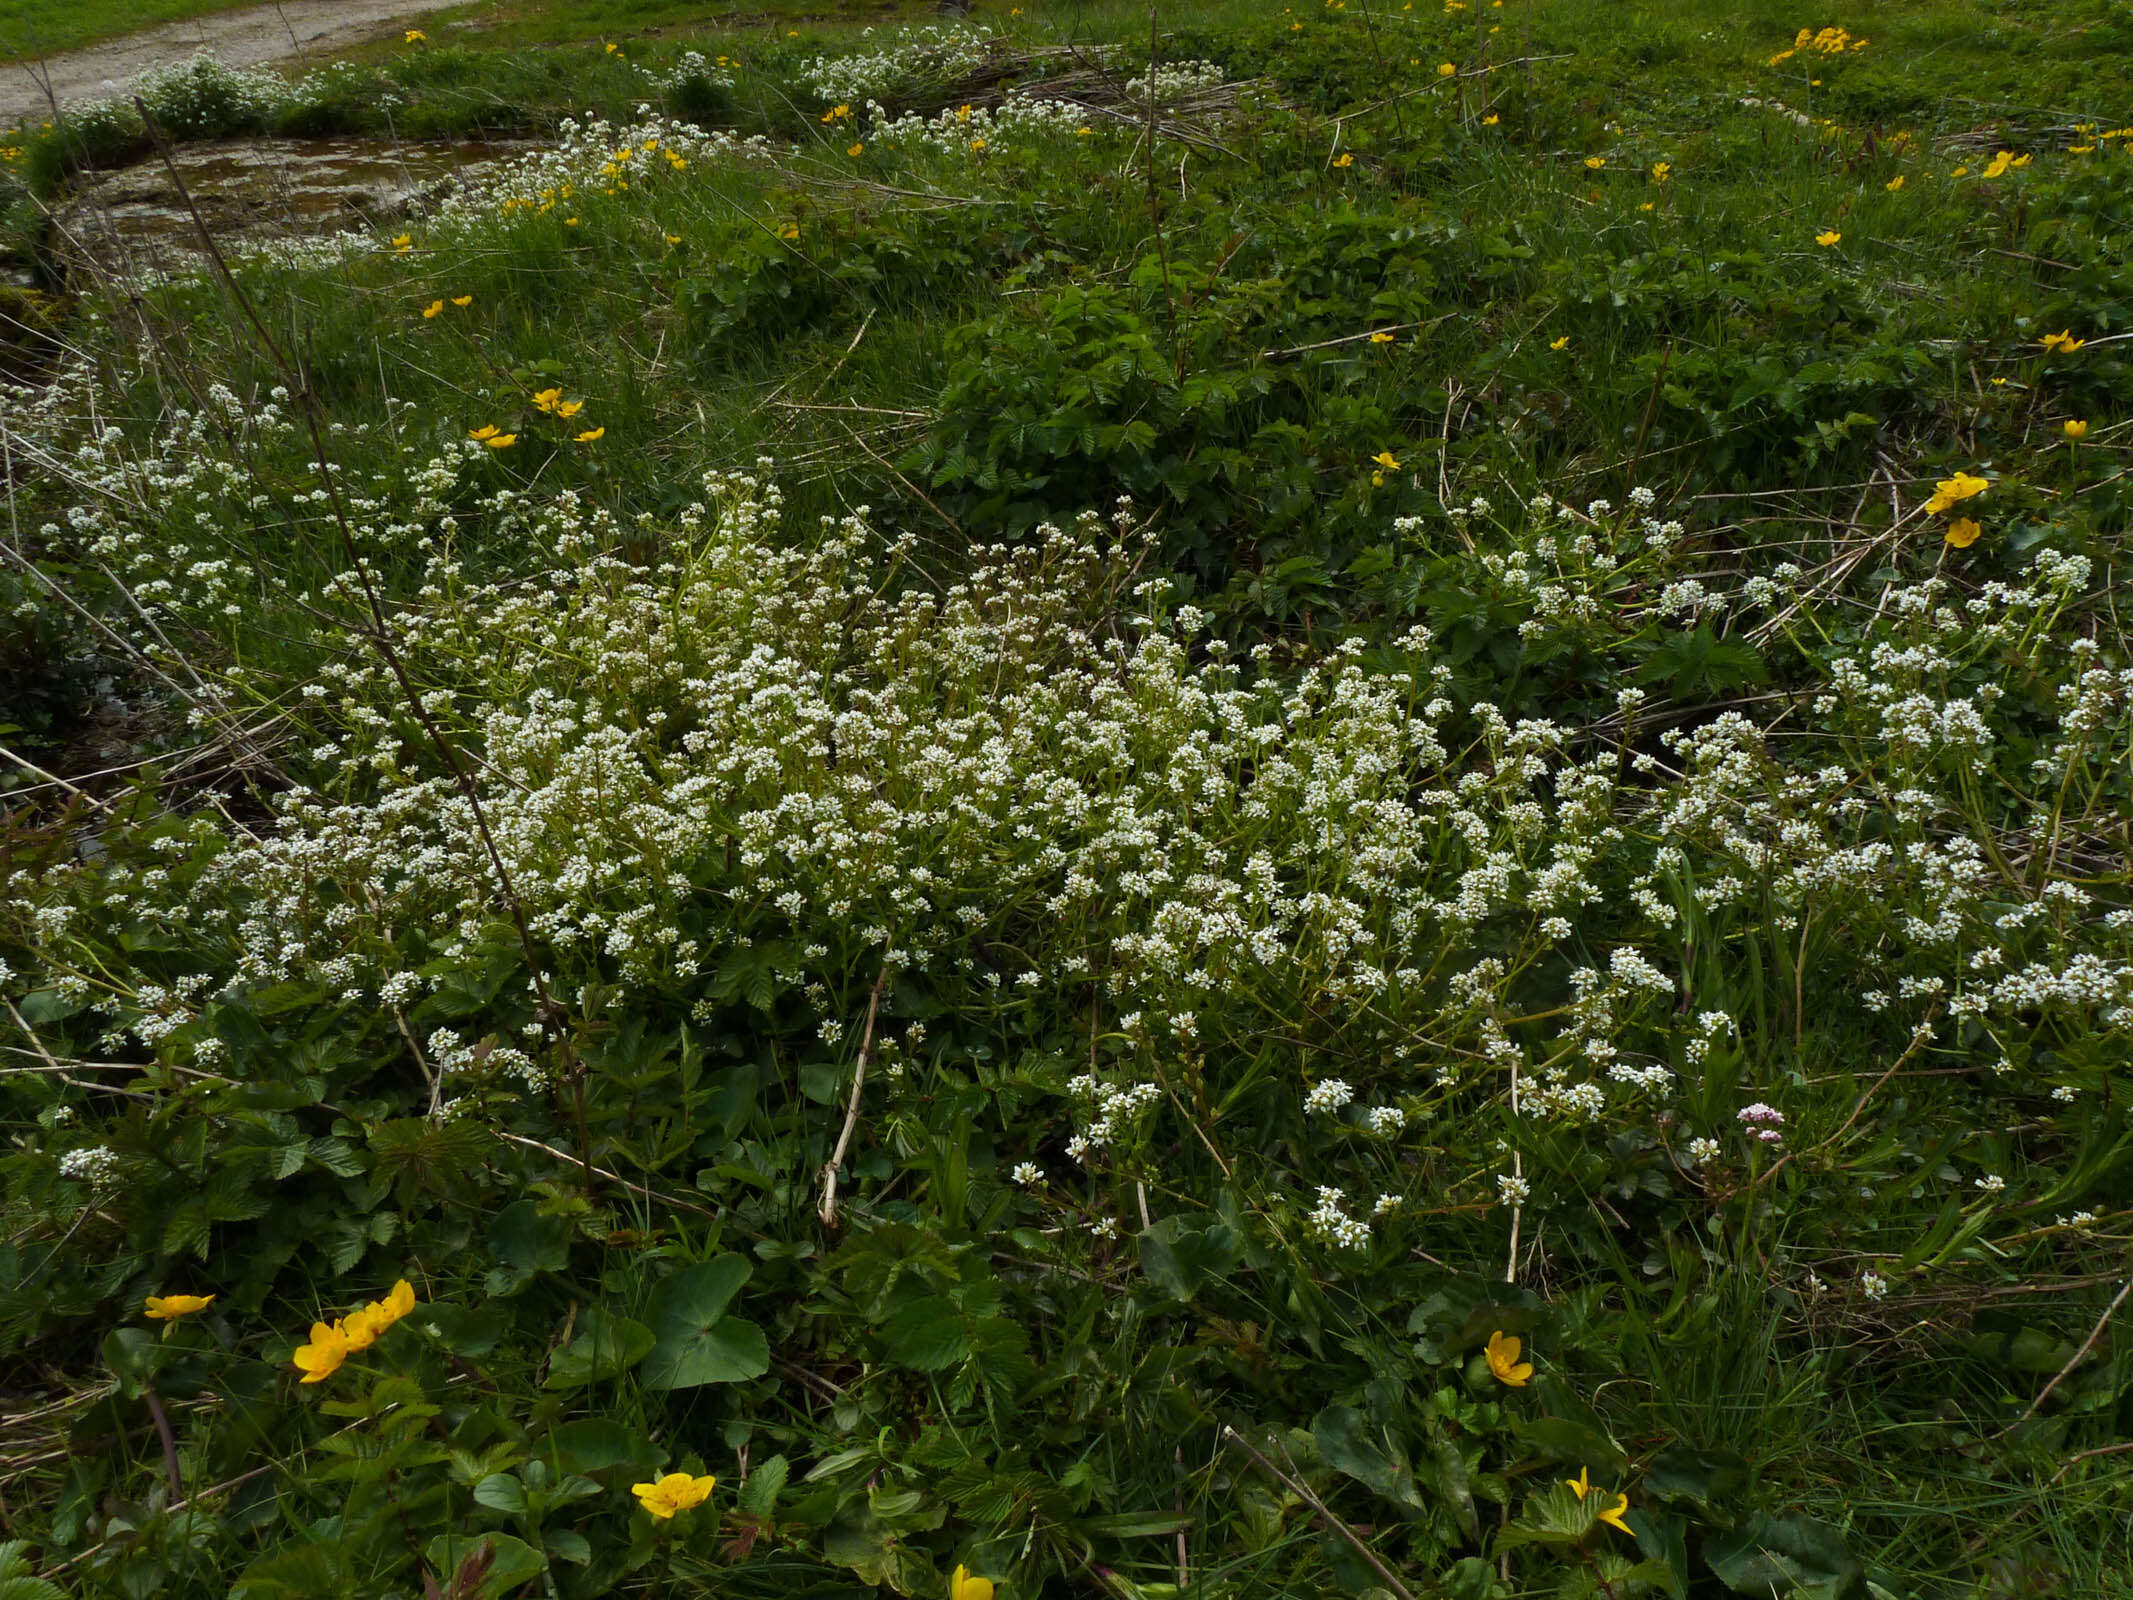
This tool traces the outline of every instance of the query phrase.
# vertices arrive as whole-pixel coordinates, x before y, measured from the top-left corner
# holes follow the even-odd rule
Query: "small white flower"
[[[1863,1292],[1869,1300],[1880,1300],[1886,1296],[1889,1286],[1887,1280],[1871,1269],[1867,1269],[1861,1274],[1860,1285]]]
[[[1988,1194],[1996,1194],[2002,1192],[2006,1187],[2004,1178],[2000,1175],[1989,1173],[1975,1180],[1974,1187]]]
[[[1495,1178],[1500,1202],[1507,1205],[1522,1206],[1530,1196],[1531,1188],[1527,1180],[1513,1174],[1500,1174]]]
[[[1310,1089],[1305,1098],[1305,1110],[1311,1113],[1331,1113],[1348,1104],[1353,1098],[1353,1091],[1345,1081],[1336,1078],[1326,1080]]]
[[[1034,1185],[1042,1181],[1044,1175],[1042,1169],[1033,1163],[1025,1161],[1014,1166],[1011,1176],[1014,1183],[1027,1187]]]

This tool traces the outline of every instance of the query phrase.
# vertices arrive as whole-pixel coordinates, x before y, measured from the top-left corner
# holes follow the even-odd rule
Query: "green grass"
[[[484,1534],[559,1594],[940,1595],[958,1563],[1033,1595],[1243,1597],[1391,1592],[1297,1482],[1417,1595],[1980,1597],[2128,1593],[2121,1531],[2133,1349],[2110,1316],[2133,1207],[2123,1020],[2070,1000],[1947,1009],[2020,968],[2125,963],[2132,729],[2121,692],[2079,674],[2125,667],[2133,200],[2133,27],[2114,5],[1887,0],[1832,18],[1766,5],[1536,0],[1408,10],[1166,9],[1162,56],[1211,59],[1265,93],[1145,147],[1133,121],[1021,132],[953,121],[992,81],[912,81],[881,97],[947,124],[938,150],[851,125],[801,72],[872,20],[553,4],[480,35],[381,46],[309,101],[198,98],[203,132],[552,133],[566,116],[667,113],[770,140],[763,154],[660,158],[330,250],[114,302],[53,302],[84,369],[20,410],[43,477],[13,488],[5,613],[12,802],[0,902],[6,1232],[0,1346],[28,1416],[0,1471],[40,1570],[94,1594],[406,1594],[456,1563],[438,1539]],[[1140,942],[1262,872],[1332,898],[1246,961],[1214,939],[1168,968]],[[430,1308],[321,1387],[294,1385],[290,1349],[406,1273]],[[981,10],[1016,50],[1146,42],[1145,10]],[[473,1113],[429,1120],[440,1033],[540,1058],[549,1093],[461,1063]],[[1149,544],[1043,566],[1038,531],[1131,494]],[[74,165],[141,133],[89,117],[28,149],[14,228]],[[1567,1045],[1576,970],[1625,951],[1660,973]],[[1085,1165],[1080,1072],[1162,1091]],[[1315,1237],[1317,1186],[1405,1197],[1353,1251]],[[834,1230],[816,1214],[863,1030],[879,1022]],[[1380,764],[1382,726],[1330,691],[1345,661],[1433,735]],[[1387,910],[1416,881],[1447,903],[1494,858],[1516,883],[1479,922]],[[1596,1122],[1513,1107],[1505,1051],[1530,1098],[1554,1061],[1607,1092]],[[662,1469],[719,1475],[714,1509],[654,1524],[628,1487]],[[1229,649],[1267,742],[1234,747],[1196,672]],[[1061,793],[1104,807],[1136,807],[1073,889],[1043,850],[1085,850]],[[397,645],[382,658],[315,455],[307,405]],[[761,471],[785,496],[779,532],[743,542],[745,492],[718,475]],[[1530,902],[1551,859],[1593,880],[1553,935]],[[193,1287],[221,1298],[158,1340],[138,1297]],[[523,928],[463,810],[472,788],[529,905]],[[1842,23],[1865,49],[1771,63],[1802,24]],[[902,550],[827,551],[819,525],[858,509]],[[1500,1384],[1479,1352],[1494,1331],[1524,1336],[1532,1383]],[[1090,722],[1049,702],[1079,667],[1117,703]],[[1253,799],[1289,763],[1361,797],[1351,814],[1302,785]],[[884,949],[941,935],[942,959],[882,982]],[[687,49],[735,61],[731,84],[669,79]],[[1921,502],[1959,470],[1991,486],[1944,517]],[[1612,1085],[1608,1061],[1673,1073],[1651,1099]],[[1557,724],[1530,783],[1509,725]],[[1372,991],[1345,976],[1361,949],[1407,971]],[[297,785],[350,813],[269,820]],[[940,604],[869,633],[874,595]],[[64,1163],[103,1147],[124,1179],[101,1189]],[[1738,1120],[1759,1099],[1787,1118],[1775,1149]],[[1756,726],[1749,755],[1669,738]],[[1372,1102],[1404,1110],[1397,1136],[1341,1119]],[[1349,1112],[1306,1109],[1310,1084],[1352,1082]],[[1369,830],[1419,807],[1414,856]],[[1514,1224],[1497,1185],[1515,1163],[1535,1192]],[[969,582],[989,625],[961,632],[951,586]],[[1044,579],[974,574],[1005,545]],[[896,870],[854,890],[839,850]],[[2054,589],[2039,551],[2093,563]],[[1634,1534],[1594,1522],[1619,1485]],[[695,832],[661,809],[713,794]],[[1352,894],[1367,941],[1331,940]],[[164,1512],[173,1469],[201,1509]]]

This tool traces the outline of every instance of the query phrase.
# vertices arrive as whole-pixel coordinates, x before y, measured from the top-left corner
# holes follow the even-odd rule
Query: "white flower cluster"
[[[105,1146],[87,1146],[64,1152],[58,1159],[58,1171],[62,1177],[84,1182],[98,1188],[107,1187],[116,1181],[121,1163],[115,1151]]]
[[[885,148],[926,149],[948,156],[978,157],[1022,143],[1092,135],[1111,124],[1092,121],[1085,109],[1074,101],[1010,92],[996,109],[962,105],[926,119],[913,112],[894,118],[876,101],[867,101],[867,141]]]
[[[883,96],[898,98],[929,88],[939,89],[968,77],[991,60],[998,46],[991,29],[983,27],[926,25],[895,30],[867,49],[836,56],[818,56],[801,67],[800,77],[825,100],[856,103]],[[861,36],[872,38],[871,27]]]
[[[1358,1249],[1366,1247],[1372,1237],[1369,1221],[1350,1215],[1346,1210],[1345,1194],[1339,1187],[1320,1186],[1318,1190],[1318,1204],[1305,1220],[1313,1233],[1327,1242],[1341,1248]]]

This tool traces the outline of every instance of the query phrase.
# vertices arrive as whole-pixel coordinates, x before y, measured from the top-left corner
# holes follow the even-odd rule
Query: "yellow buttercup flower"
[[[293,1364],[306,1375],[299,1381],[305,1383],[318,1383],[331,1376],[345,1361],[350,1351],[350,1342],[340,1323],[328,1324],[314,1321],[308,1343],[298,1347],[292,1356]]]
[[[584,402],[580,400],[558,402],[553,408],[553,413],[558,417],[566,420],[575,417],[583,408]]]
[[[788,223],[777,229],[777,236],[784,240],[797,240],[801,234],[797,223]]]
[[[405,29],[403,42],[410,44],[425,42],[427,37],[426,33],[422,30],[413,28]]]
[[[552,412],[561,398],[561,388],[552,387],[534,393],[531,398],[533,405],[542,412]]]
[[[596,441],[603,437],[605,432],[604,425],[581,432],[575,436],[575,442],[583,443]]]
[[[1389,450],[1379,452],[1371,458],[1373,463],[1384,470],[1396,470],[1401,466],[1398,460]]]
[[[514,446],[517,437],[515,433],[499,433],[484,440],[487,447],[493,450],[500,450]]]
[[[2011,168],[2019,170],[2029,165],[2033,159],[2033,154],[2026,153],[2013,159],[2010,164]]]
[[[1484,1354],[1489,1369],[1499,1382],[1509,1387],[1522,1387],[1529,1381],[1535,1369],[1531,1363],[1521,1361],[1522,1341],[1518,1337],[1505,1335],[1500,1329],[1491,1333]]]
[[[451,304],[455,307],[463,308],[471,304],[474,297],[470,294],[459,296],[451,298]]]
[[[856,157],[862,154],[864,150],[864,146],[863,142],[856,141],[846,149],[848,156]]]
[[[2085,155],[2094,151],[2096,147],[2092,142],[2067,147],[2070,153],[2078,155]]]
[[[1893,193],[1903,189],[1905,182],[1905,177],[1900,174],[1893,178],[1884,186],[1887,191]]]
[[[995,1585],[992,1580],[970,1574],[965,1566],[959,1564],[951,1575],[949,1600],[993,1600]]]
[[[850,106],[846,104],[838,104],[825,113],[820,120],[825,125],[849,118],[852,114]]]
[[[605,44],[605,53],[610,55],[618,53],[620,47],[615,43],[609,42]]]
[[[1497,126],[1500,122],[1500,115],[1492,113],[1482,119],[1482,126]]]
[[[1651,201],[1646,201],[1639,204],[1638,209],[1641,212],[1648,213],[1656,210],[1656,203]]]
[[[685,1473],[669,1473],[651,1482],[634,1485],[632,1491],[647,1512],[656,1519],[665,1520],[702,1503],[711,1494],[716,1482],[715,1475],[695,1476]]]
[[[1439,78],[1450,78],[1456,76],[1458,69],[1455,63],[1449,62],[1439,63],[1436,70]]]
[[[496,425],[490,424],[469,431],[469,438],[479,441],[484,441],[496,437],[500,431]]]
[[[982,138],[974,138],[969,141],[970,148],[974,151],[981,152],[987,148],[987,141]]]
[[[1395,337],[1392,333],[1381,331],[1373,331],[1369,337],[1369,342],[1373,344],[1389,344],[1395,342]]]
[[[1652,181],[1659,184],[1664,184],[1670,180],[1671,166],[1669,162],[1661,161],[1653,164],[1651,172]]]
[[[1982,532],[1979,522],[1969,518],[1957,518],[1950,521],[1944,532],[1944,541],[1954,548],[1965,549],[1977,542]]]
[[[1960,165],[1951,172],[1950,177],[1958,179],[1967,175],[1969,171],[1968,165]]]
[[[206,1308],[217,1297],[213,1294],[205,1295],[177,1294],[168,1296],[149,1295],[145,1298],[144,1315],[151,1320],[169,1321],[196,1313]]]
[[[1549,348],[1553,351],[1565,350],[1570,342],[1569,336],[1565,335],[1557,338],[1550,343]]]
[[[2011,151],[2001,150],[1995,154],[1981,175],[1987,179],[1997,179],[2006,173],[2014,164],[2015,157]]]
[[[959,123],[969,121],[973,113],[973,107],[967,103],[958,107],[955,113],[956,118]]]
[[[666,234],[664,237],[666,243],[670,246],[678,246],[682,241],[681,236],[670,234]]]
[[[402,234],[391,241],[393,247],[396,252],[405,253],[411,250],[413,244],[412,235]]]
[[[445,302],[441,299],[437,299],[423,309],[422,314],[425,319],[433,319],[443,312]]]
[[[1604,157],[1598,156],[1590,156],[1584,159],[1584,164],[1587,169],[1596,171],[1604,168],[1606,162]]]
[[[1564,1480],[1564,1485],[1573,1491],[1581,1504],[1592,1487],[1589,1482],[1588,1469],[1582,1466],[1578,1478],[1574,1480]]]
[[[2063,423],[2063,431],[2068,440],[2079,440],[2085,438],[2090,429],[2090,424],[2087,420],[2069,419]]]
[[[1842,234],[1835,230],[1826,230],[1815,235],[1815,243],[1819,246],[1825,248],[1833,247],[1841,241]]]
[[[1627,1494],[1618,1494],[1614,1505],[1600,1514],[1599,1520],[1625,1533],[1634,1536],[1634,1531],[1626,1522],[1623,1517],[1629,1505]]]
[[[1332,165],[1336,168],[1346,168],[1353,165],[1353,158],[1352,153],[1344,152],[1333,160]]]
[[[2084,347],[2086,341],[2072,337],[2069,329],[2054,335],[2047,335],[2038,341],[2048,353],[2071,354]]]
[[[1935,494],[1925,503],[1928,514],[1941,514],[1951,506],[1981,494],[1990,487],[1990,481],[1958,470],[1952,478],[1937,482]]]

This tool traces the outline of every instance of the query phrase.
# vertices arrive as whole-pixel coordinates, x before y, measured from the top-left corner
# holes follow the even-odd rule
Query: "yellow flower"
[[[1653,163],[1651,170],[1651,178],[1655,183],[1664,184],[1669,181],[1671,173],[1671,164],[1664,161]]]
[[[596,441],[603,437],[605,432],[604,425],[580,433],[575,436],[575,442],[583,443]]]
[[[297,1348],[292,1357],[293,1364],[306,1374],[301,1381],[305,1383],[316,1383],[330,1377],[344,1362],[350,1350],[349,1340],[338,1322],[331,1325],[314,1321],[308,1343]]]
[[[463,308],[471,304],[474,297],[470,294],[454,297],[450,300],[453,306]]]
[[[1893,193],[1902,189],[1905,183],[1904,175],[1897,175],[1884,186],[1887,191]]]
[[[992,1580],[970,1574],[965,1566],[958,1564],[951,1577],[949,1600],[993,1600],[995,1586]]]
[[[1497,114],[1491,113],[1482,119],[1482,126],[1495,126],[1499,124],[1501,117]]]
[[[1987,179],[1996,179],[2005,174],[2014,163],[2013,152],[2006,150],[2001,150],[1995,154],[1981,176]]]
[[[1625,1533],[1634,1536],[1634,1532],[1622,1517],[1630,1503],[1626,1494],[1618,1494],[1614,1505],[1600,1514],[1599,1520]]]
[[[1835,230],[1826,230],[1815,235],[1815,241],[1818,246],[1825,248],[1833,247],[1841,241],[1842,234]]]
[[[620,47],[616,44],[612,42],[605,43],[605,53],[611,55],[617,53]]]
[[[479,441],[486,441],[497,436],[500,430],[493,424],[483,426],[477,429],[469,430],[469,438]]]
[[[682,241],[681,236],[670,234],[666,234],[664,237],[666,243],[670,246],[678,246]]]
[[[1569,336],[1565,335],[1557,338],[1550,343],[1549,348],[1553,351],[1560,351],[1566,348],[1570,342]]]
[[[1950,177],[1956,179],[1962,178],[1968,174],[1969,170],[1968,165],[1960,165],[1951,172]]]
[[[535,392],[531,398],[532,404],[538,409],[544,412],[554,411],[561,397],[561,389],[554,387]]]
[[[412,235],[402,234],[391,241],[396,252],[404,253],[411,250],[413,244]]]
[[[2069,146],[2069,153],[2080,155],[2085,155],[2094,151],[2096,147],[2091,142],[2077,145]]]
[[[966,122],[971,119],[973,108],[967,103],[957,108],[955,115],[958,122]]]
[[[1397,470],[1401,462],[1388,450],[1379,452],[1371,458],[1373,463],[1386,470]]]
[[[2090,424],[2087,420],[2069,419],[2063,423],[2063,431],[2068,440],[2079,440],[2085,438],[2090,429]]]
[[[566,420],[575,417],[583,408],[584,402],[580,400],[558,402],[553,408],[553,413],[558,417]]]
[[[1087,137],[1093,135],[1093,129],[1087,126],[1083,126],[1075,129],[1076,137]]]
[[[1590,156],[1584,159],[1584,164],[1587,169],[1596,171],[1602,169],[1606,164],[1604,156]]]
[[[1344,152],[1333,160],[1332,165],[1336,168],[1346,168],[1352,166],[1353,162],[1352,152]]]
[[[1639,204],[1638,211],[1648,213],[1656,210],[1656,203],[1651,201],[1646,201]]]
[[[1965,549],[1975,543],[1981,535],[1981,526],[1972,518],[1957,518],[1950,521],[1944,532],[1944,539],[1947,544],[1958,549]]]
[[[1369,342],[1373,344],[1389,344],[1395,342],[1395,337],[1392,333],[1381,331],[1373,331],[1369,337]]]
[[[2034,156],[2028,152],[2011,160],[2010,167],[2018,170],[2030,164]]]
[[[982,138],[974,138],[970,140],[970,148],[974,151],[981,152],[987,148],[987,142]]]
[[[1488,1367],[1497,1380],[1506,1386],[1523,1387],[1533,1374],[1534,1368],[1531,1362],[1521,1362],[1522,1342],[1517,1336],[1506,1336],[1500,1329],[1491,1333],[1484,1354]]]
[[[404,31],[404,43],[412,44],[425,42],[427,37],[425,32],[419,29],[410,28]]]
[[[864,150],[864,142],[856,141],[846,149],[848,156],[856,157],[862,154]]]
[[[441,298],[434,301],[424,308],[422,314],[425,319],[432,319],[438,316],[444,310],[444,302]]]
[[[695,1476],[685,1473],[669,1473],[652,1482],[633,1485],[632,1491],[647,1512],[656,1519],[664,1520],[700,1504],[711,1494],[716,1482],[715,1475]]]
[[[2074,353],[2085,346],[2086,340],[2072,338],[2069,328],[2056,335],[2047,335],[2038,341],[2048,353],[2067,354]]]
[[[840,104],[833,107],[821,117],[820,121],[825,124],[833,123],[851,116],[851,107],[847,104]]]
[[[1990,481],[1958,470],[1952,478],[1937,482],[1935,494],[1926,502],[1926,509],[1929,514],[1941,514],[1951,506],[1983,493],[1990,487]]]
[[[150,1295],[145,1298],[144,1313],[148,1319],[167,1321],[191,1315],[204,1309],[217,1297],[213,1294],[205,1295],[178,1294],[167,1296]]]
[[[579,226],[579,218],[572,216],[566,218],[564,225],[570,227],[575,227]]]
[[[499,433],[483,441],[490,449],[499,450],[511,447],[516,441],[516,433]]]
[[[1589,1482],[1588,1469],[1581,1466],[1580,1474],[1576,1480],[1564,1480],[1564,1485],[1573,1491],[1581,1504],[1592,1487]]]
[[[786,223],[777,230],[777,236],[784,240],[797,240],[801,234],[797,223]]]
[[[1436,68],[1439,78],[1450,78],[1456,76],[1458,69],[1455,63],[1449,62],[1443,62]]]

